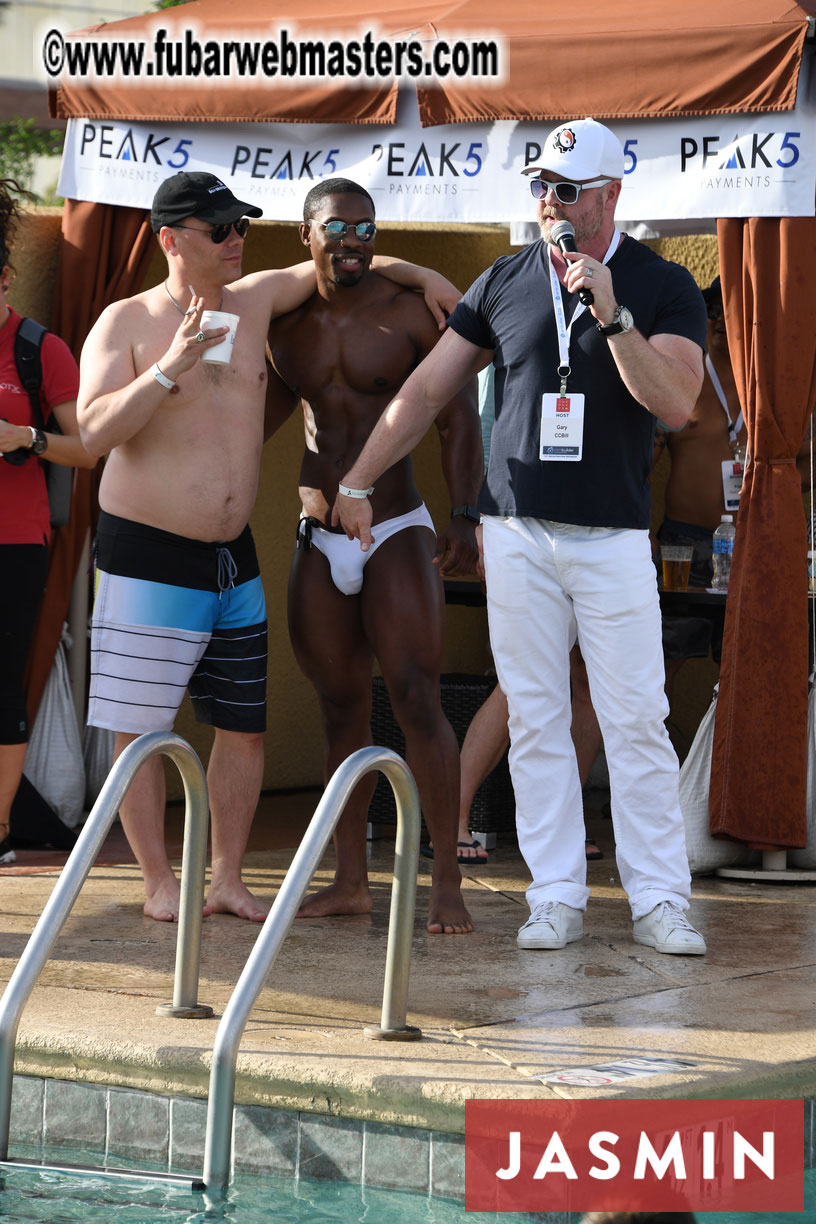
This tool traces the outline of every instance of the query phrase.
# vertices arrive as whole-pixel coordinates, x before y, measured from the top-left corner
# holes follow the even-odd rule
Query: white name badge
[[[737,511],[739,507],[740,495],[743,482],[744,468],[744,462],[737,460],[724,460],[722,464],[722,478],[724,503],[726,512]]]
[[[542,395],[542,408],[540,442],[540,460],[545,461],[564,461],[573,462],[580,461],[582,454],[584,411],[584,397],[582,393],[563,396],[553,393]]]

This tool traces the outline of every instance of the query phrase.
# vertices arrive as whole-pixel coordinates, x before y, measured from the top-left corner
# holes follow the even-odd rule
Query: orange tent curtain
[[[806,750],[808,651],[806,535],[799,477],[795,463],[816,399],[816,328],[811,303],[816,274],[816,218],[721,220],[718,224],[719,253],[730,355],[748,431],[750,456],[741,497],[726,614],[710,788],[711,833],[731,836],[762,850],[806,845]]]
[[[347,41],[371,32],[382,38],[410,38],[430,48],[443,39],[450,47],[461,37],[479,41],[503,39],[505,54],[501,79],[485,72],[462,83],[450,75],[432,83],[422,76],[414,80],[423,125],[504,119],[557,122],[568,117],[637,118],[791,110],[795,103],[808,16],[816,11],[816,0],[685,0],[682,5],[656,5],[653,0],[619,0],[607,8],[586,0],[541,12],[524,0],[496,5],[493,0],[313,0],[289,7],[284,0],[245,0],[237,7],[218,0],[198,1],[93,28],[94,37],[151,43],[157,28],[167,29],[169,39],[182,41],[193,28],[205,39],[277,40],[283,28],[295,39],[310,39],[322,50],[334,36]],[[157,75],[67,80],[50,94],[51,115],[62,118],[114,118],[152,121],[225,122],[395,123],[398,82],[370,77],[317,79],[308,69],[285,80],[261,73],[216,83],[201,77],[166,84]]]

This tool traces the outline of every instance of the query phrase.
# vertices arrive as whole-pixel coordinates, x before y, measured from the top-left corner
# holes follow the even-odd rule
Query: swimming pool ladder
[[[413,777],[405,761],[390,749],[371,747],[354,752],[336,771],[323,794],[238,981],[217,1030],[212,1059],[206,1133],[203,1182],[190,1176],[129,1170],[105,1170],[53,1164],[47,1167],[60,1171],[159,1181],[218,1194],[229,1184],[237,1055],[245,1025],[353,789],[365,774],[379,768],[393,788],[397,811],[396,845],[380,1026],[367,1026],[363,1033],[372,1039],[410,1041],[421,1039],[421,1029],[405,1024],[421,823],[419,798]],[[201,762],[190,745],[170,731],[142,735],[125,749],[112,768],[0,1000],[0,1166],[40,1166],[38,1161],[8,1161],[8,1151],[15,1042],[20,1016],[96,858],[136,771],[150,756],[161,753],[175,761],[183,781],[186,799],[180,901],[173,1002],[157,1006],[157,1013],[180,1018],[210,1017],[213,1010],[197,1000],[208,829],[208,800],[206,778]]]
[[[0,999],[0,1161],[8,1164],[8,1149],[15,1042],[21,1013],[87,878],[135,773],[148,758],[161,752],[176,763],[182,778],[186,801],[184,827],[180,907],[176,952],[173,1003],[158,1006],[159,1014],[188,1018],[212,1016],[212,1009],[197,1001],[208,832],[208,797],[206,777],[200,760],[188,743],[170,731],[144,734],[127,746],[115,762]],[[174,1181],[176,1175],[164,1174],[161,1180]],[[177,1179],[189,1185],[190,1177]]]
[[[249,1016],[353,789],[365,774],[379,768],[393,788],[397,811],[397,829],[381,1023],[364,1029],[365,1035],[373,1039],[412,1041],[421,1038],[421,1029],[405,1024],[420,837],[420,807],[416,785],[406,762],[389,748],[369,747],[356,752],[340,765],[327,786],[291,864],[219,1024],[213,1050],[208,1103],[203,1180],[208,1192],[217,1194],[229,1184],[233,1114],[238,1048]]]

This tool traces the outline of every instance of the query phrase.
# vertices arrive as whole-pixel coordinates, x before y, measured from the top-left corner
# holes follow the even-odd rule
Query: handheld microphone
[[[563,254],[569,252],[577,252],[578,248],[575,242],[575,233],[573,225],[567,220],[559,220],[551,229],[551,240],[560,250]],[[594,304],[594,295],[590,289],[583,287],[578,290],[579,301],[586,306]]]

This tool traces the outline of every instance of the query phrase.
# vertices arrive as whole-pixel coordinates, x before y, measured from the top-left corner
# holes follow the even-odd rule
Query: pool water
[[[462,1204],[418,1194],[364,1187],[347,1183],[239,1176],[222,1200],[212,1201],[203,1193],[143,1180],[113,1181],[102,1176],[77,1177],[54,1171],[31,1169],[0,1169],[0,1220],[5,1224],[81,1224],[235,1224],[452,1224],[527,1224],[554,1218],[540,1213],[466,1213]],[[816,1169],[805,1172],[805,1213],[697,1213],[698,1224],[816,1224]],[[60,1150],[59,1161],[101,1166],[105,1159],[98,1154]],[[13,1156],[41,1160],[40,1151],[16,1145]]]
[[[806,1169],[804,1177],[804,1212],[751,1212],[737,1213],[721,1212],[711,1213],[701,1212],[697,1213],[697,1224],[816,1224],[816,1169]]]
[[[135,1224],[294,1224],[442,1224],[525,1224],[545,1217],[534,1214],[465,1213],[464,1204],[414,1193],[379,1189],[339,1182],[238,1175],[223,1200],[211,1201],[205,1193],[143,1180],[114,1181],[101,1176],[79,1176],[37,1169],[0,1169],[0,1221],[4,1224]],[[54,1161],[94,1166],[105,1165],[105,1158],[96,1153],[60,1149],[57,1155],[49,1154]],[[14,1144],[10,1159],[42,1160],[41,1150]],[[151,1166],[139,1161],[137,1168],[147,1169]]]

